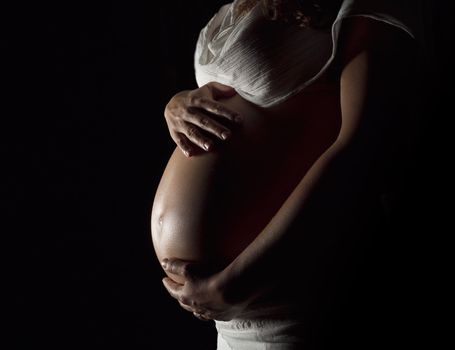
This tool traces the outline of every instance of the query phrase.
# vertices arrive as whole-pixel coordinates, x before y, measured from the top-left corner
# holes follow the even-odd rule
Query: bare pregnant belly
[[[314,162],[336,138],[340,124],[338,89],[332,88],[301,93],[284,104],[267,110],[256,107],[237,95],[221,102],[244,116],[241,126],[233,132],[231,139],[218,147],[215,151],[187,158],[176,148],[166,167],[155,196],[152,213],[152,235],[155,251],[159,260],[166,258],[174,258],[205,263],[218,268],[229,263],[261,232]],[[181,281],[179,276],[169,276],[177,281]]]

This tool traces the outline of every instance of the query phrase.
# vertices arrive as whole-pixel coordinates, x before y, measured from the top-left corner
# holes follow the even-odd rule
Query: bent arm
[[[294,276],[303,276],[305,267],[305,254],[323,255],[333,241],[333,237],[325,236],[330,230],[323,229],[344,227],[366,220],[363,203],[374,194],[382,180],[383,173],[392,151],[399,151],[403,148],[398,142],[405,119],[405,105],[407,100],[403,93],[403,84],[410,71],[404,61],[408,38],[402,38],[393,30],[367,20],[355,19],[345,30],[348,41],[342,54],[341,93],[342,124],[339,136],[335,142],[314,164],[267,226],[256,238],[220,275],[220,284],[225,290],[227,299],[234,301],[252,298],[269,287],[271,282],[280,283],[280,278],[285,277],[283,271],[291,270]],[[392,45],[388,40],[392,35],[397,42]]]

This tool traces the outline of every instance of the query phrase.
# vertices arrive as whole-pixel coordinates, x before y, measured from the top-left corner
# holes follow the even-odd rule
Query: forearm
[[[340,84],[340,97],[342,116],[342,126],[337,140],[314,164],[267,226],[256,238],[226,269],[223,275],[228,296],[235,295],[240,299],[247,298],[270,284],[288,276],[292,277],[298,275],[299,279],[305,278],[307,272],[317,264],[325,264],[325,259],[336,259],[334,250],[341,240],[358,239],[352,235],[368,226],[376,194],[384,183],[395,183],[401,176],[402,169],[394,166],[389,174],[387,169],[398,160],[402,160],[400,156],[406,149],[403,138],[407,130],[406,123],[410,115],[409,104],[413,69],[406,50],[409,38],[398,38],[393,30],[365,21],[354,21],[352,32],[360,37],[353,36],[342,58],[342,70]],[[367,33],[378,47],[373,50],[362,33]],[[397,39],[392,45],[388,42]]]
[[[307,271],[302,271],[310,267],[305,262],[305,257],[310,263],[310,255],[322,257],[333,242],[332,229],[334,227],[341,231],[342,221],[349,221],[348,214],[352,216],[355,204],[363,194],[369,182],[364,170],[369,166],[361,160],[363,166],[356,166],[353,162],[359,162],[354,149],[335,143],[317,160],[286,201],[270,222],[249,246],[225,269],[223,276],[228,296],[234,296],[241,299],[246,299],[258,293],[262,293],[267,288],[273,288],[273,281],[277,285],[282,277],[299,275],[303,276]],[[317,264],[313,259],[312,265]]]

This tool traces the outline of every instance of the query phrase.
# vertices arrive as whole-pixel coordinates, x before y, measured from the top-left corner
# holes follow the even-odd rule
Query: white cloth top
[[[347,17],[362,16],[385,22],[403,30],[413,37],[407,18],[412,14],[412,0],[344,0],[330,33],[269,20],[265,17],[259,1],[249,12],[239,17],[235,16],[234,6],[238,0],[222,6],[201,31],[197,42],[195,54],[195,71],[197,84],[201,87],[212,80],[235,88],[238,94],[247,100],[261,107],[269,107],[280,103],[296,94],[319,78],[327,69],[335,57],[340,29],[342,20]]]

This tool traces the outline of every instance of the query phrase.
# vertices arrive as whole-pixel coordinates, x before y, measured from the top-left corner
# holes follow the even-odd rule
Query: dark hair
[[[280,20],[297,24],[301,27],[309,27],[322,30],[329,30],[339,11],[343,0],[261,0],[266,16],[272,20]]]

